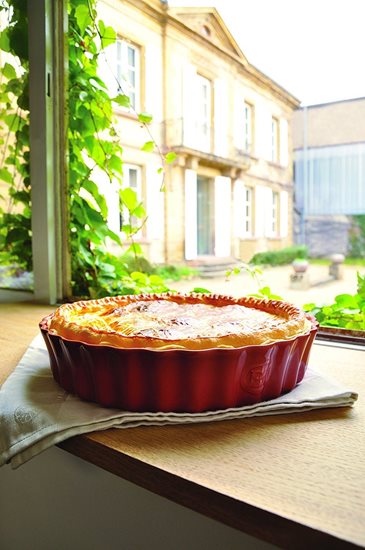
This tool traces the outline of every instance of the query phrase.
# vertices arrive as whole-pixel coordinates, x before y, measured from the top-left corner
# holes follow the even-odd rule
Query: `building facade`
[[[296,241],[307,245],[312,256],[326,256],[335,253],[347,254],[349,243],[349,232],[351,228],[351,216],[365,213],[365,97],[325,104],[303,107],[295,112],[293,118],[293,137],[295,172],[295,237]]]
[[[121,89],[130,96],[132,109],[116,108],[124,155],[125,184],[134,188],[144,202],[147,212],[147,221],[137,236],[149,258],[155,262],[178,263],[188,261],[197,263],[227,261],[235,257],[247,262],[256,252],[288,246],[292,243],[292,213],[293,203],[291,125],[292,112],[299,106],[299,101],[248,62],[216,10],[212,8],[173,8],[157,0],[135,2],[103,0],[100,6],[100,14],[105,23],[114,27],[118,35],[117,43],[107,49],[102,70],[112,94]],[[149,130],[156,144],[153,152],[141,151],[141,145],[151,139],[136,117],[136,112],[148,112],[154,114]],[[111,226],[118,230],[120,215],[114,193],[105,187],[109,198]],[[176,151],[177,157],[173,164],[166,166],[162,191],[161,157],[157,151]]]

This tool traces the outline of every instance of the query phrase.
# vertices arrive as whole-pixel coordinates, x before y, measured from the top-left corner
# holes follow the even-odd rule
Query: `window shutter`
[[[215,179],[215,256],[220,257],[229,257],[231,254],[231,181],[230,177],[218,176]]]
[[[139,72],[142,77],[141,70],[144,66],[145,74],[145,84],[144,88],[145,94],[145,111],[153,114],[154,123],[161,121],[163,117],[162,99],[161,84],[163,80],[162,75],[162,66],[159,60],[160,59],[159,48],[157,45],[150,43],[146,43],[145,48],[145,61],[144,65],[140,63],[139,66]],[[141,91],[139,88],[139,93],[141,96]]]
[[[235,149],[239,151],[243,151],[244,147],[244,138],[243,140],[244,132],[244,114],[243,110],[244,102],[243,96],[240,90],[236,88],[234,98],[234,106],[233,129],[233,140]]]
[[[185,172],[185,257],[188,261],[197,257],[197,173],[193,170],[187,169]]]
[[[266,211],[265,200],[265,187],[258,185],[255,188],[255,235],[257,238],[264,237],[265,233],[265,215]]]
[[[244,192],[245,190],[243,180],[237,179],[234,186],[234,236],[239,238],[243,238],[244,230],[243,231],[244,208]]]
[[[271,160],[271,114],[269,110],[263,101],[258,101],[255,107],[255,121],[256,125],[255,144],[255,153],[259,158],[267,160]]]
[[[215,131],[214,140],[215,154],[219,156],[226,157],[228,156],[228,108],[229,104],[228,97],[228,90],[226,81],[223,79],[217,79],[214,83],[214,133]]]
[[[280,164],[284,166],[288,165],[289,156],[288,135],[288,123],[286,119],[280,119]]]
[[[281,191],[280,194],[280,237],[284,238],[288,236],[288,230],[289,208],[289,195],[287,191]]]
[[[196,110],[197,73],[195,68],[191,63],[186,63],[183,67],[183,110],[182,133],[182,144],[188,147],[195,148],[196,144],[197,123]]]
[[[164,238],[164,192],[160,192],[161,184],[161,176],[157,171],[159,167],[159,164],[148,163],[146,166],[146,210],[147,215],[146,228],[147,238],[151,240],[160,240]]]

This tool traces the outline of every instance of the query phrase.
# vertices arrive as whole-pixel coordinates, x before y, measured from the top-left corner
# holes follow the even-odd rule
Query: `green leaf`
[[[13,66],[6,62],[2,69],[2,73],[8,80],[13,79],[17,77],[16,72]]]
[[[123,163],[121,158],[120,157],[116,155],[112,155],[108,160],[108,167],[116,172],[120,174],[122,174],[122,167]]]
[[[171,164],[172,163],[176,160],[177,156],[175,152],[170,152],[165,155],[165,160],[167,164]]]
[[[132,211],[137,207],[138,203],[138,199],[135,191],[128,187],[126,187],[120,191],[120,198],[124,206],[130,211]]]
[[[80,34],[83,36],[88,25],[92,24],[92,19],[89,10],[88,6],[84,4],[80,4],[75,10],[75,15],[77,23],[80,29]]]
[[[29,234],[27,230],[23,227],[15,227],[17,228],[10,229],[7,234],[6,237],[6,244],[9,244],[14,243],[19,241],[23,243],[29,238]]]
[[[10,184],[13,182],[13,178],[9,171],[5,168],[0,168],[0,180]]]
[[[336,304],[342,308],[352,308],[356,309],[358,307],[358,303],[355,297],[349,294],[340,294],[335,297],[335,300]]]
[[[152,115],[148,113],[143,112],[138,114],[138,120],[143,123],[146,124],[147,124],[151,123],[153,119]]]
[[[161,168],[158,168],[157,172],[158,174],[162,174],[164,170],[163,167],[159,167]]]
[[[4,51],[5,52],[10,52],[10,45],[8,33],[8,29],[4,29],[0,34],[0,49]]]
[[[124,94],[118,94],[117,96],[112,99],[112,101],[123,107],[129,108],[130,106],[130,97]]]
[[[196,287],[191,291],[194,293],[211,294],[211,291],[205,288],[201,287]]]
[[[102,49],[104,49],[108,46],[116,42],[116,33],[112,26],[108,26],[103,28],[103,32],[99,33],[101,34],[101,41]],[[100,21],[99,25],[102,22]]]
[[[155,145],[154,141],[146,141],[141,148],[142,151],[151,152],[153,152],[155,147]]]

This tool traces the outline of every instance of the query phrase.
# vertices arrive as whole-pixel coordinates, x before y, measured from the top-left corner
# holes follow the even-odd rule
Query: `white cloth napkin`
[[[80,434],[110,428],[126,428],[151,425],[184,424],[298,412],[329,407],[344,407],[353,405],[358,396],[356,392],[343,387],[315,372],[308,370],[301,384],[289,393],[278,398],[258,404],[223,410],[195,414],[185,413],[139,413],[103,408],[95,404],[85,402],[63,390],[53,379],[49,365],[49,358],[42,338],[39,334],[33,341],[16,368],[3,385],[0,391],[0,466],[9,461],[14,469],[49,447],[70,437]]]

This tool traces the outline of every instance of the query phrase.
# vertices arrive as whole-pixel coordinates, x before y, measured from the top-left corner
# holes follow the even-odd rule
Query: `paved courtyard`
[[[328,281],[328,266],[320,265],[310,265],[308,273],[311,286],[308,290],[295,290],[290,288],[290,275],[293,271],[291,266],[287,266],[264,269],[261,279],[261,286],[269,286],[272,293],[279,295],[287,301],[300,306],[306,303],[313,302],[317,304],[332,303],[336,295],[343,293],[355,294],[357,286],[356,272],[365,273],[365,267],[343,266],[343,280]],[[210,278],[197,278],[171,283],[169,287],[184,292],[190,292],[196,287],[203,287],[215,293],[230,295],[237,297],[257,292],[258,285],[247,272],[237,275],[232,275],[228,280],[224,277]]]

